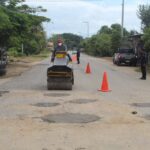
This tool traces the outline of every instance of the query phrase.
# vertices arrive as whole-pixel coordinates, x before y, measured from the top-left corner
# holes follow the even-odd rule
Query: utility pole
[[[121,26],[121,36],[123,39],[124,35],[124,0],[122,0],[122,13]]]
[[[86,24],[87,24],[87,36],[89,39],[89,31],[90,33],[89,29],[90,31],[89,22],[87,21],[82,22]]]

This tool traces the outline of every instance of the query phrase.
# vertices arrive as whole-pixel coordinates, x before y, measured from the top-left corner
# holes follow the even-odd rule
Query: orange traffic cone
[[[97,90],[99,91],[106,92],[110,92],[111,90],[109,88],[108,84],[107,73],[105,72],[104,71],[102,84],[101,87],[102,88]]]
[[[76,55],[73,55],[72,57],[72,61],[75,62],[77,61],[77,59]]]
[[[88,63],[86,67],[86,69],[85,73],[90,74],[91,72],[90,64]]]

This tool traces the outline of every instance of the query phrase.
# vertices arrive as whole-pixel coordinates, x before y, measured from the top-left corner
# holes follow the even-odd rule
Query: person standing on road
[[[142,80],[146,80],[146,61],[147,63],[146,52],[144,50],[144,44],[143,40],[140,40],[138,45],[139,53],[139,57],[141,70],[142,76],[140,79]]]
[[[139,79],[146,80],[146,65],[147,59],[146,58],[146,54],[143,50],[141,51],[140,52],[140,63],[142,75],[143,76]]]
[[[80,64],[80,49],[78,47],[77,52],[77,64]]]

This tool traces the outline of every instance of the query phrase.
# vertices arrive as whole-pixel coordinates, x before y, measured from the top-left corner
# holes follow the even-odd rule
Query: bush
[[[8,51],[8,55],[11,56],[17,57],[18,55],[18,53],[17,48],[13,47],[11,48],[9,48]]]
[[[144,38],[145,45],[144,46],[147,52],[150,52],[150,27],[146,29],[145,28],[144,35],[143,39]]]

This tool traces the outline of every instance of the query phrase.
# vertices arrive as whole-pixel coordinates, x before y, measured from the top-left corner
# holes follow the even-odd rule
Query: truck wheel
[[[3,70],[0,70],[0,76],[2,76],[6,74],[6,70],[5,69],[1,69]]]
[[[119,66],[120,66],[120,62],[115,63]]]

